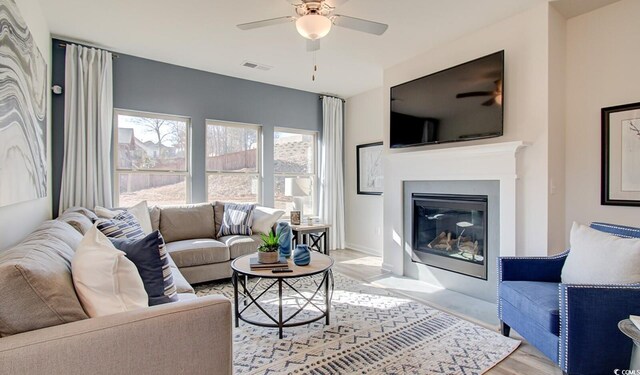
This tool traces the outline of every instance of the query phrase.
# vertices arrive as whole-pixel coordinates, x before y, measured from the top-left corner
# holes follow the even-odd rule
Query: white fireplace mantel
[[[404,181],[475,180],[496,180],[500,182],[500,255],[505,256],[516,255],[516,203],[517,199],[516,184],[518,176],[517,165],[517,152],[528,145],[520,140],[497,143],[406,152],[388,152],[384,157],[384,233],[383,268],[399,275],[403,274],[403,255],[408,239],[403,239],[403,185]]]

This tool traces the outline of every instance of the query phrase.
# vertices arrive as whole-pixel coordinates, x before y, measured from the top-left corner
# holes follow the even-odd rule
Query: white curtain
[[[329,245],[329,249],[343,249],[345,244],[344,211],[344,188],[343,165],[343,120],[344,116],[343,101],[338,98],[323,96],[323,128],[320,167],[320,216],[323,221],[332,226]]]
[[[70,206],[81,206],[92,208],[96,205],[112,207],[111,160],[110,156],[112,135],[113,97],[112,54],[106,51],[70,44],[66,45],[65,83],[64,142],[64,156],[60,197],[60,213]]]

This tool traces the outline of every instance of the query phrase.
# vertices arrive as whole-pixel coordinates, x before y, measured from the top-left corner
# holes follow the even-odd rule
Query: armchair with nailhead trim
[[[614,369],[628,369],[633,345],[617,328],[618,321],[640,312],[640,284],[618,285],[600,285],[566,284],[561,283],[562,268],[570,249],[560,254],[549,257],[500,257],[498,261],[498,311],[502,334],[509,337],[511,327],[549,358],[558,364],[565,374],[613,374]],[[591,228],[622,237],[640,238],[640,228],[593,222]]]

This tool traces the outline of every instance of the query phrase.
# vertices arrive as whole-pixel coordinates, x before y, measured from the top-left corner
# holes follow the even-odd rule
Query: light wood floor
[[[490,375],[537,374],[545,374],[562,375],[561,371],[556,364],[547,359],[543,354],[533,347],[512,331],[513,338],[522,340],[522,343],[516,351],[496,366],[486,373]],[[334,269],[347,276],[366,282],[373,282],[388,275],[383,272],[381,268],[382,261],[380,257],[376,257],[352,250],[337,250],[330,253],[335,261]],[[497,331],[498,327],[467,316],[457,311],[438,306],[435,307],[479,324],[493,330]],[[432,304],[409,291],[401,291],[402,294],[428,305]]]

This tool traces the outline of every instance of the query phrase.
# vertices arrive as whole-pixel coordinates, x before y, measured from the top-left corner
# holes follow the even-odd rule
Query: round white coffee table
[[[288,259],[288,267],[294,272],[286,273],[272,273],[271,269],[261,270],[250,269],[250,259],[257,257],[256,253],[238,257],[230,264],[233,271],[232,280],[234,291],[235,326],[238,327],[240,320],[256,326],[278,328],[279,338],[283,338],[283,328],[292,327],[308,324],[324,318],[327,325],[330,321],[330,304],[334,286],[331,268],[335,262],[331,257],[312,250],[310,264],[306,266],[298,266],[294,264],[292,259]],[[283,312],[283,288],[288,289],[300,302],[294,312],[285,318]],[[265,296],[276,287],[277,289],[278,301],[278,314],[269,313],[262,303]],[[316,275],[322,275],[320,282],[314,281],[311,289],[301,290],[301,286],[296,282],[302,278]],[[252,319],[243,314],[252,306],[257,308],[267,320],[266,322]],[[318,314],[305,320],[293,319],[308,308],[317,310]],[[254,285],[249,285],[249,276],[255,280]]]

